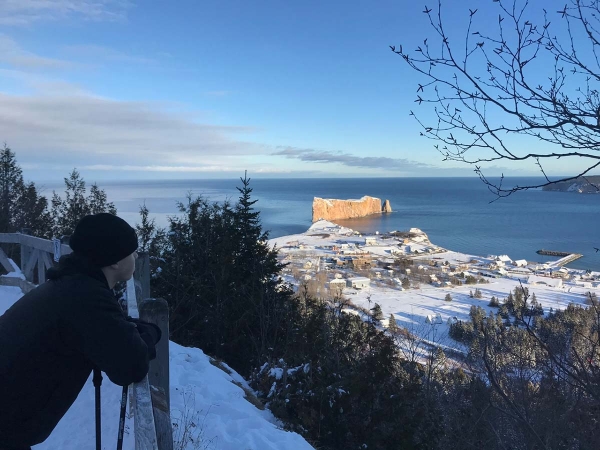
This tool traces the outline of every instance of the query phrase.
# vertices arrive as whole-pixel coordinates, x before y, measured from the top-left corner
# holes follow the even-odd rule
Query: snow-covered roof
[[[544,277],[535,275],[530,275],[528,278],[528,283],[531,284],[544,284],[548,286],[559,287],[563,286],[563,280],[559,278]]]
[[[348,278],[348,281],[352,283],[361,283],[368,282],[372,281],[369,278],[365,277],[354,277],[352,278]]]

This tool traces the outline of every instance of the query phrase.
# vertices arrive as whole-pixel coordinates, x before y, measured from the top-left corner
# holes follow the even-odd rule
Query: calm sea
[[[509,197],[490,203],[495,198],[477,178],[388,178],[364,179],[253,179],[251,183],[264,228],[274,237],[306,231],[311,223],[311,210],[313,197],[348,199],[368,195],[390,200],[394,213],[338,222],[342,225],[364,232],[403,230],[413,227],[419,227],[428,234],[432,242],[452,250],[484,256],[490,254],[508,254],[511,258],[541,261],[548,259],[534,253],[541,248],[580,253],[585,256],[569,266],[575,268],[600,270],[600,253],[595,252],[594,247],[600,247],[600,195],[585,195],[534,190],[519,192]],[[111,201],[115,203],[120,216],[134,224],[138,219],[139,204],[145,203],[160,225],[168,224],[167,217],[177,213],[176,202],[184,200],[188,192],[217,201],[237,198],[236,186],[240,180],[161,180],[101,183]],[[52,189],[63,190],[62,186],[45,184],[46,193]],[[510,179],[510,181],[522,185],[533,179]]]

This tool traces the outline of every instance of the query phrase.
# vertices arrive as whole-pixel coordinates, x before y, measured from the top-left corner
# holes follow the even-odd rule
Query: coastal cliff
[[[588,176],[584,177],[580,177],[576,179],[557,183],[542,187],[542,191],[556,191],[563,192],[586,193],[596,194],[600,192],[600,176]]]
[[[384,209],[382,209],[382,203],[381,199],[368,196],[365,196],[358,200],[352,200],[326,199],[315,197],[313,201],[312,214],[312,221],[314,222],[321,219],[328,220],[345,219],[362,217],[374,214],[379,214],[383,212],[391,212],[391,208],[389,200],[385,200]]]

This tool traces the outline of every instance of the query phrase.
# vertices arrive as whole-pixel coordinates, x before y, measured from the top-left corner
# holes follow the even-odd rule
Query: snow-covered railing
[[[143,281],[130,279],[127,283],[126,295],[129,315],[134,318],[139,318],[157,324],[162,332],[162,338],[156,347],[157,358],[150,363],[150,369],[148,374],[141,382],[133,384],[130,389],[134,422],[135,446],[136,450],[173,450],[173,444],[172,427],[170,418],[169,383],[169,351],[168,306],[165,300],[140,297],[144,290]],[[148,267],[148,259],[144,263],[146,270],[142,269],[138,271],[138,276],[143,279]],[[144,298],[144,300],[138,303],[138,298]]]
[[[158,444],[152,406],[152,399],[148,377],[147,375],[143,380],[130,386],[130,391],[132,402],[132,408],[134,420],[135,450],[158,450]],[[131,278],[127,283],[126,295],[127,299],[128,313],[132,318],[140,318],[136,293],[135,281]]]
[[[17,285],[22,288],[24,292],[30,290],[35,287],[34,282],[41,284],[46,280],[46,272],[61,255],[71,253],[70,247],[59,240],[52,241],[28,235],[27,230],[24,230],[20,233],[0,233],[0,243],[9,244],[20,244],[20,266],[15,268],[3,250],[0,247],[0,263],[9,274],[16,272],[16,269],[20,269],[25,279],[17,278],[13,280],[7,279],[2,279],[2,284],[8,284]],[[14,284],[16,280],[19,284]],[[35,270],[37,267],[37,274]]]

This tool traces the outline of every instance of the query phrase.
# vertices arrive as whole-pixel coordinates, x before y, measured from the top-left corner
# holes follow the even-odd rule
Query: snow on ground
[[[357,291],[350,289],[343,290],[347,293],[356,292],[347,296],[354,304],[367,308],[372,308],[376,302],[381,306],[386,325],[390,314],[394,314],[397,324],[429,341],[460,350],[461,346],[447,336],[449,325],[449,319],[468,321],[470,308],[474,305],[482,307],[486,312],[490,311],[497,312],[498,308],[489,307],[488,303],[493,295],[502,302],[515,287],[519,286],[518,280],[508,279],[492,279],[489,284],[466,285],[448,288],[440,288],[424,285],[419,289],[411,289],[403,291],[381,286],[373,286],[369,289]],[[523,284],[524,288],[528,286],[530,294],[534,293],[546,312],[550,309],[565,309],[569,303],[584,304],[586,289],[574,289],[570,292],[564,289]],[[439,313],[442,323],[427,323],[427,315],[435,318]],[[470,291],[474,292],[477,287],[484,297],[480,299],[470,297]],[[452,298],[450,302],[443,300],[448,292]]]
[[[4,286],[0,286],[0,315],[4,314],[5,311],[20,298],[23,294],[20,288],[18,287]]]
[[[184,446],[175,446],[176,450],[308,450],[313,448],[298,434],[284,431],[269,410],[260,410],[248,401],[243,387],[252,392],[245,380],[226,365],[221,364],[230,374],[210,363],[210,358],[199,349],[183,347],[171,342],[170,349],[171,412],[173,421],[179,424],[174,431],[174,437],[181,441],[184,428],[192,428]],[[51,435],[44,443],[34,446],[34,450],[95,450],[95,423],[94,388],[90,376],[78,398]],[[102,448],[108,450],[116,447],[120,403],[122,388],[114,384],[104,375],[101,401],[102,423]],[[19,288],[0,286],[0,315],[23,295]],[[133,436],[134,425],[128,411],[123,450],[131,450],[135,448]]]
[[[506,275],[497,278],[485,277],[487,283],[472,285],[452,286],[421,283],[419,289],[403,290],[393,279],[399,280],[400,274],[387,275],[384,268],[372,269],[380,272],[381,279],[371,276],[370,287],[362,289],[344,288],[342,294],[356,305],[370,309],[377,303],[381,306],[384,318],[382,325],[387,327],[389,315],[393,313],[398,325],[427,340],[460,350],[461,346],[447,336],[450,320],[469,320],[469,312],[472,305],[481,306],[484,310],[497,312],[497,308],[487,306],[493,295],[501,302],[517,287],[522,285],[534,293],[546,312],[552,309],[565,309],[569,303],[584,304],[587,292],[594,291],[600,295],[598,282],[588,283],[586,287],[576,284],[575,279],[586,271],[571,270],[572,278],[564,281],[562,287],[554,287],[541,284],[528,284],[528,278],[533,272],[529,269],[506,265]],[[358,255],[367,251],[376,260],[389,264],[395,257],[404,256],[413,259],[416,268],[423,259],[423,267],[428,268],[426,261],[448,262],[448,267],[462,267],[454,270],[480,277],[478,272],[491,273],[486,267],[497,259],[492,256],[485,257],[461,253],[443,249],[430,242],[420,230],[411,229],[411,236],[406,239],[382,235],[365,236],[327,221],[322,220],[314,223],[305,233],[271,239],[270,243],[276,245],[284,262],[291,263],[307,281],[323,268],[327,273],[327,281],[331,281],[337,273],[347,279],[357,275],[348,267],[325,267],[323,261],[333,258],[343,258],[354,251]],[[478,287],[484,297],[478,300],[468,295]],[[284,280],[299,284],[290,273],[291,269],[284,273]],[[449,302],[444,300],[448,292],[453,299]],[[367,246],[367,236],[370,242],[376,242]],[[312,266],[305,265],[309,260]]]

